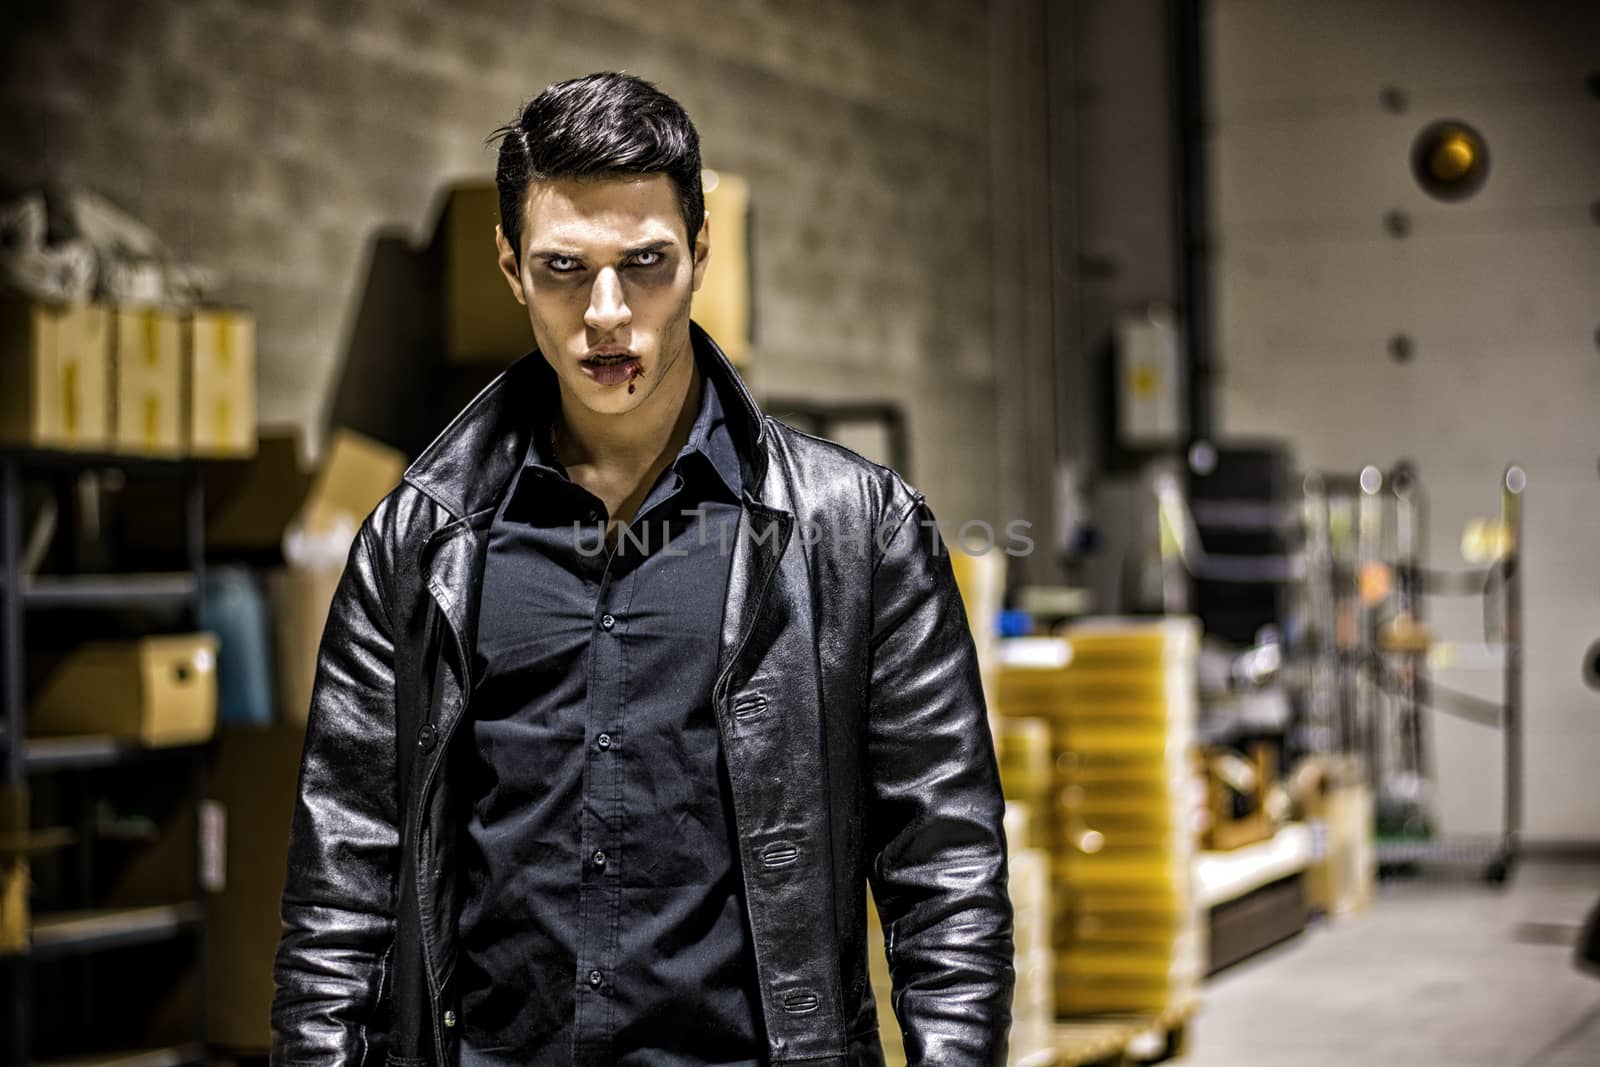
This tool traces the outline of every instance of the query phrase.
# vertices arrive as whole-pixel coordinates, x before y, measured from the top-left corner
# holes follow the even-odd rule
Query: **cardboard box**
[[[315,475],[294,523],[321,548],[321,560],[296,561],[269,576],[268,587],[273,623],[280,718],[288,722],[306,722],[318,653],[331,602],[340,579],[351,536],[380,500],[399,483],[406,467],[403,454],[353,432],[341,430],[334,433],[324,460]]]
[[[311,481],[300,520],[306,530],[316,536],[328,535],[344,524],[353,532],[388,492],[398,485],[407,466],[402,453],[353,431],[338,429],[332,436],[323,461]]]
[[[85,643],[70,653],[45,681],[28,712],[30,736],[109,735],[154,746],[202,743],[213,735],[216,719],[216,637],[209,633],[190,634],[146,637],[132,641]]]
[[[29,866],[25,850],[0,847],[0,954],[26,953],[29,946]],[[29,796],[26,785],[0,788],[0,842],[19,841],[29,834]]]
[[[234,310],[201,310],[185,318],[186,401],[185,446],[193,454],[207,456],[250,456],[256,450],[255,323],[249,312]]]
[[[1359,910],[1371,901],[1376,873],[1373,802],[1370,787],[1366,784],[1360,764],[1351,758],[1324,755],[1309,757],[1298,765],[1291,784],[1300,813],[1313,836],[1313,860],[1304,877],[1306,902],[1309,907],[1335,916]]]
[[[233,460],[200,463],[206,502],[205,544],[209,555],[243,557],[264,567],[280,563],[286,530],[310,514],[320,530],[329,528],[329,517],[342,513],[352,516],[355,526],[400,479],[405,467],[405,455],[373,440],[343,429],[334,433],[327,444],[323,463],[314,469],[306,463],[300,430],[285,427],[262,430],[256,451],[247,461]],[[180,543],[181,532],[166,514],[148,514],[160,506],[128,515],[129,539],[140,546],[171,549]],[[169,511],[180,512],[183,503],[178,490],[152,481],[146,493],[171,492],[163,499]]]
[[[110,368],[109,316],[107,307],[97,304],[60,305],[14,299],[0,300],[0,378],[6,386],[0,390],[0,440],[13,444],[43,448],[94,451],[104,450],[109,442]]]
[[[113,391],[112,446],[119,451],[150,454],[178,454],[183,448],[182,391],[183,355],[181,320],[177,313],[151,308],[117,308],[113,315],[112,341]]]
[[[535,346],[526,307],[515,299],[498,267],[494,229],[499,220],[498,193],[493,181],[457,184],[449,191],[441,218],[445,279],[444,327],[446,356],[451,363],[508,366]]]
[[[282,722],[304,724],[308,717],[320,643],[334,592],[342,575],[342,567],[316,568],[288,567],[272,572],[268,577],[268,595],[272,619],[278,716]]]
[[[943,542],[959,590],[977,651],[982,659],[989,662],[995,656],[998,639],[998,617],[1003,607],[1007,570],[1005,553],[996,547],[980,554],[967,552],[957,542]]]
[[[272,556],[281,551],[284,532],[304,505],[314,474],[304,463],[301,432],[293,427],[261,432],[255,454],[246,462],[234,461],[202,464],[206,501],[205,543],[208,551]]]
[[[6,857],[0,856],[0,956],[24,953],[29,949],[29,862],[25,856]]]
[[[1211,850],[1228,851],[1271,838],[1276,830],[1275,822],[1266,813],[1267,796],[1276,778],[1275,759],[1269,746],[1259,743],[1254,746],[1250,762],[1229,750],[1217,750],[1208,754],[1206,766],[1210,823],[1203,836],[1204,847]],[[1234,814],[1236,799],[1242,796],[1250,804],[1250,810],[1241,815]],[[1230,774],[1226,769],[1236,765],[1238,770]]]
[[[700,289],[692,298],[692,318],[717,342],[732,363],[741,368],[749,365],[752,341],[752,295],[753,283],[750,250],[750,191],[747,179],[724,171],[703,171],[705,206],[710,225],[712,251]]]
[[[272,965],[281,931],[279,910],[288,856],[288,840],[304,734],[299,726],[278,725],[266,730],[228,726],[219,731],[216,761],[207,794],[226,810],[225,878],[221,891],[207,898],[208,972],[208,1036],[213,1043],[239,1052],[264,1052],[270,1047],[270,1008],[274,990]]]

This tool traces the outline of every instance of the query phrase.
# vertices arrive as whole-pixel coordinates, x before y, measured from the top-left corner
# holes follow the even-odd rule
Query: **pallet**
[[[1136,1064],[1153,1064],[1176,1058],[1186,1051],[1189,1020],[1197,1008],[1197,1001],[1187,1001],[1157,1014],[1122,1016],[1090,1016],[1059,1020],[1055,1027],[1056,1067],[1125,1067]]]

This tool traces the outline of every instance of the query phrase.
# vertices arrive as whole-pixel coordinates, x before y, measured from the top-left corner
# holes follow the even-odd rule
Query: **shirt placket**
[[[584,770],[580,812],[578,982],[573,1040],[575,1064],[610,1064],[615,1027],[615,979],[620,911],[620,880],[616,877],[625,822],[620,752],[626,735],[622,697],[625,670],[622,620],[612,609],[624,601],[630,576],[618,580],[612,571],[616,552],[607,552],[595,592],[585,710],[585,742],[589,751]]]
[[[618,1021],[615,968],[620,948],[621,894],[620,866],[626,841],[627,819],[622,751],[627,735],[626,606],[645,559],[633,558],[620,568],[613,565],[619,553],[653,554],[660,545],[663,505],[676,499],[685,482],[677,470],[671,468],[648,496],[633,521],[645,523],[643,548],[619,534],[617,550],[607,552],[596,590],[585,717],[591,753],[585,767],[580,824],[580,861],[578,981],[573,1039],[575,1065],[610,1064]]]

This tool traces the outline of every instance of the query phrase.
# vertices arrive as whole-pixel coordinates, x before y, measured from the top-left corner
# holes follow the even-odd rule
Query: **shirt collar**
[[[735,501],[741,499],[742,479],[737,450],[718,391],[710,377],[702,373],[700,377],[702,397],[700,409],[687,441],[679,453],[680,459],[692,454],[699,454]]]

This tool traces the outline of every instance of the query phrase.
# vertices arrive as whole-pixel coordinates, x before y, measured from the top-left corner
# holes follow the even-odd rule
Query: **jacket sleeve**
[[[888,527],[877,535],[882,554],[873,572],[868,708],[867,835],[871,858],[869,877],[885,935],[893,1009],[902,1029],[908,1065],[1002,1065],[1007,1062],[1014,983],[1013,914],[1007,887],[1007,854],[1003,828],[1004,804],[973,638],[945,546],[922,494],[901,484]]]
[[[289,840],[288,862],[281,906],[282,932],[274,963],[275,994],[271,1009],[272,1065],[381,1063],[387,1036],[377,1018],[395,926],[394,908],[399,846],[399,815],[395,775],[394,650],[384,580],[370,518],[360,529],[335,592],[320,644]]]

